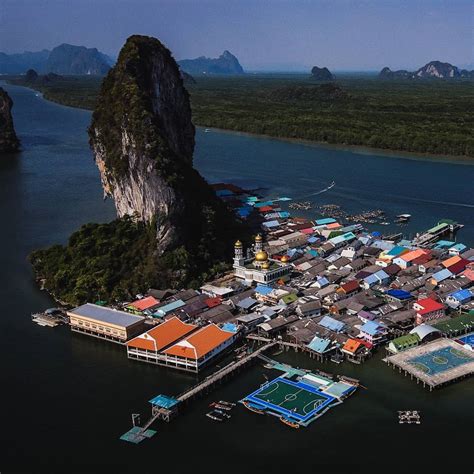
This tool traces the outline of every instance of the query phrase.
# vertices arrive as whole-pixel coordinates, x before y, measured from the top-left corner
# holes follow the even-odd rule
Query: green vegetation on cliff
[[[305,139],[334,144],[357,145],[412,152],[466,156],[474,157],[474,139],[472,133],[474,125],[474,87],[472,81],[381,81],[374,77],[338,76],[337,83],[345,93],[336,95],[334,102],[325,98],[311,97],[311,91],[305,90],[312,85],[306,75],[247,75],[238,77],[201,77],[197,83],[187,85],[191,95],[194,123],[198,125],[267,135],[276,137]],[[100,86],[96,78],[67,78],[63,83],[41,89],[46,98],[69,105],[92,108]]]
[[[53,296],[59,300],[74,305],[101,299],[109,301],[124,301],[149,288],[184,287],[197,287],[205,281],[229,268],[228,263],[220,263],[212,258],[208,250],[198,247],[191,251],[181,246],[158,257],[155,251],[156,229],[154,225],[137,222],[128,217],[105,224],[86,224],[71,236],[66,246],[58,245],[35,251],[29,257],[38,277]]]

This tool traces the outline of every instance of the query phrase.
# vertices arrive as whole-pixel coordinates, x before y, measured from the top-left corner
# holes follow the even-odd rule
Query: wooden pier
[[[292,348],[296,352],[304,352],[308,354],[310,358],[323,362],[327,358],[322,354],[320,354],[312,350],[308,346],[301,344],[299,344],[281,340],[270,339],[265,337],[251,334],[246,336],[246,340],[268,343],[274,341],[281,349],[288,350]]]

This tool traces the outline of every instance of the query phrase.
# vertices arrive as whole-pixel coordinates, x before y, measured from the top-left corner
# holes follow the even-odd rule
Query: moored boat
[[[214,412],[208,412],[210,413],[206,413],[206,416],[211,419],[215,421],[221,422],[225,420],[224,419],[219,417],[214,414]]]
[[[266,413],[262,410],[253,405],[246,401],[244,401],[243,404],[247,409],[255,413],[264,415]]]
[[[299,423],[289,420],[283,416],[279,418],[282,423],[286,424],[286,425],[296,429],[300,428],[301,425]]]
[[[236,405],[235,403],[221,400],[219,400],[219,404],[231,407],[235,407]]]

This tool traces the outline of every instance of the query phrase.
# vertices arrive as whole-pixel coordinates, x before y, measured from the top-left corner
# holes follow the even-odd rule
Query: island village
[[[135,426],[121,438],[136,443],[156,433],[149,426],[158,419],[168,421],[178,414],[181,405],[203,392],[209,392],[221,380],[232,375],[256,358],[282,374],[259,387],[240,402],[252,412],[277,416],[284,423],[294,428],[307,425],[356,391],[360,384],[358,380],[319,371],[308,371],[277,362],[266,355],[270,349],[303,351],[311,358],[336,364],[345,360],[361,365],[377,351],[383,351],[387,370],[395,369],[394,377],[404,375],[431,390],[471,375],[474,371],[474,251],[454,238],[462,224],[443,219],[432,228],[408,241],[402,234],[384,235],[366,230],[362,223],[351,222],[341,213],[314,219],[293,216],[282,208],[290,198],[264,200],[230,184],[214,184],[214,191],[243,219],[256,220],[260,229],[252,243],[245,245],[236,237],[232,271],[196,289],[150,289],[134,301],[111,305],[103,301],[91,302],[59,314],[54,310],[32,316],[38,324],[54,326],[61,321],[67,323],[72,331],[122,345],[124,356],[142,363],[154,364],[197,374],[205,370],[208,375],[181,395],[161,394],[150,400],[153,415],[144,426]],[[235,402],[219,401],[208,415],[215,421],[225,421]],[[400,414],[400,422],[420,421],[417,412]],[[410,215],[401,215],[398,220],[408,220]],[[299,209],[294,202],[288,209]]]

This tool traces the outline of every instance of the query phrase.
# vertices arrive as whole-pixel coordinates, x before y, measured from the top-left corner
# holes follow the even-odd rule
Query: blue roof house
[[[472,291],[468,289],[463,289],[452,293],[447,296],[446,300],[446,304],[451,308],[455,309],[462,305],[466,304],[471,301],[474,296]]]

